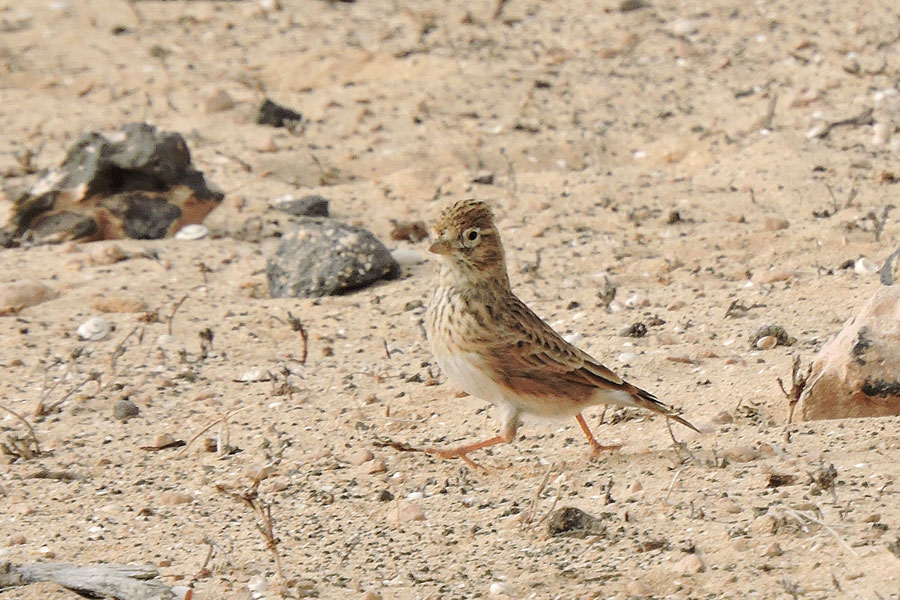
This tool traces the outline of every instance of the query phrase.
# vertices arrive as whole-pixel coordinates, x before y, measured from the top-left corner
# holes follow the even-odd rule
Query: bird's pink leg
[[[483,441],[475,443],[447,449],[433,448],[426,448],[424,451],[429,454],[445,459],[460,458],[471,468],[476,469],[489,470],[470,459],[467,455],[472,452],[478,450],[503,443],[509,443],[515,438],[517,427],[513,426],[505,426],[501,434]]]
[[[622,445],[614,445],[604,446],[599,444],[596,440],[581,413],[577,413],[576,419],[587,438],[592,448],[591,457],[593,459],[598,457],[603,452],[621,449]]]

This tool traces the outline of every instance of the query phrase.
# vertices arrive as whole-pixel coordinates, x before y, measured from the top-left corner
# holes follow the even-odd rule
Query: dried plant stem
[[[23,423],[28,430],[33,442],[35,454],[38,455],[41,453],[39,443],[35,431],[30,423],[26,419],[16,412],[9,408],[1,404],[0,405],[0,409],[4,410]]]

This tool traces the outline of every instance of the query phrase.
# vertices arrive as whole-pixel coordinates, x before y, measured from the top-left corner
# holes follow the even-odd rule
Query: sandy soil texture
[[[0,559],[16,562],[154,562],[170,585],[192,585],[201,598],[293,597],[414,599],[461,598],[900,598],[900,418],[786,424],[788,408],[776,380],[789,378],[794,355],[806,361],[881,284],[864,265],[880,262],[900,244],[896,204],[900,170],[891,117],[900,68],[900,9],[883,2],[586,1],[439,2],[434,0],[333,2],[25,0],[0,4],[0,168],[6,189],[34,181],[27,171],[55,166],[80,134],[142,120],[185,135],[197,166],[227,197],[206,221],[217,235],[200,241],[124,241],[0,250],[0,282],[37,278],[58,290],[59,298],[0,318],[0,404],[29,420],[41,450],[35,457],[0,455]],[[429,355],[421,323],[433,277],[432,261],[405,268],[403,276],[346,296],[310,300],[268,299],[264,263],[277,244],[273,198],[314,193],[327,197],[335,217],[371,230],[393,248],[410,246],[426,257],[427,243],[390,242],[393,221],[431,220],[448,201],[479,197],[496,206],[514,288],[541,316],[616,371],[682,409],[706,434],[676,431],[686,448],[675,451],[661,419],[622,410],[587,414],[601,443],[624,445],[593,464],[576,422],[527,422],[516,442],[478,455],[488,474],[391,446],[453,444],[495,434],[491,408],[447,385]],[[303,124],[292,131],[256,125],[255,110],[266,97],[303,113]],[[580,535],[550,535],[548,513],[563,507],[579,508],[598,520]],[[0,441],[13,455],[33,449],[27,428],[0,410]],[[282,577],[245,499],[256,479],[257,506],[269,507]],[[750,344],[757,329],[782,325],[796,343],[762,351]],[[45,584],[0,592],[2,598],[77,598],[73,593]],[[82,342],[75,328],[99,314],[116,327],[104,341]],[[125,398],[140,414],[123,422],[113,410]],[[612,311],[601,297],[607,277],[618,290]],[[642,338],[619,335],[638,321],[648,330]],[[308,336],[308,349],[288,316],[299,318]],[[113,245],[132,258],[108,261]]]

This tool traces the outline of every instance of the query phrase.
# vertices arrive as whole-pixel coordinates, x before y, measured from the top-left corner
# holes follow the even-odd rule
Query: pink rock
[[[879,289],[854,317],[847,321],[839,333],[824,345],[813,361],[811,377],[800,399],[800,414],[804,420],[810,420],[900,415],[900,286],[887,286]]]
[[[54,289],[47,286],[38,281],[25,280],[0,284],[0,312],[19,310],[54,299],[59,295]]]

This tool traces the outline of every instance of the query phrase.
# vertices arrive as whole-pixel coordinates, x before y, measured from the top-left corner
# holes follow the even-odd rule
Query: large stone
[[[344,224],[334,219],[312,218],[302,218],[296,228],[284,236],[275,255],[268,259],[266,268],[269,290],[272,297],[316,297],[339,294],[368,285],[381,278],[397,276],[399,267],[385,246],[370,232],[360,228]]]
[[[801,417],[808,420],[900,415],[900,286],[881,287],[855,316],[846,322],[839,334],[824,345],[813,361],[811,375],[800,399]]]
[[[170,235],[188,224],[198,223],[221,202],[223,194],[208,187],[202,173],[194,169],[186,142],[179,133],[158,131],[149,124],[133,123],[108,138],[96,132],[86,134],[75,143],[60,166],[49,170],[31,189],[15,199],[10,219],[5,232],[0,238],[4,245],[12,245],[23,239],[39,242],[55,242],[68,240],[89,241],[127,237],[139,239],[156,239]]]

